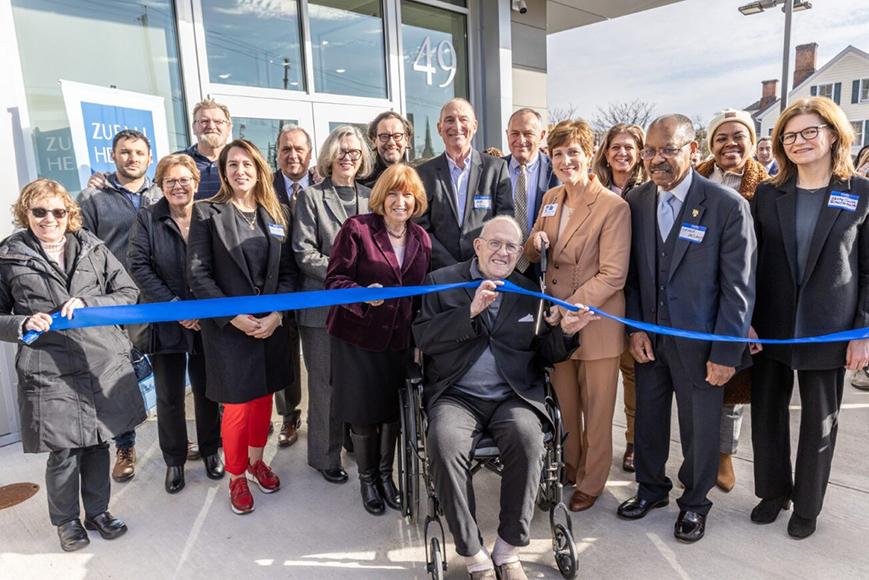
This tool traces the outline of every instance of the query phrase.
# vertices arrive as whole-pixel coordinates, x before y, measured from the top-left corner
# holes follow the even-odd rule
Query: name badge
[[[492,208],[492,200],[491,196],[487,195],[474,195],[473,197],[474,209],[485,209],[487,210]]]
[[[541,217],[551,217],[555,216],[557,209],[557,204],[553,203],[544,205],[541,211]]]
[[[268,229],[271,236],[275,237],[280,239],[285,237],[285,230],[283,226],[279,224],[269,224]]]
[[[695,225],[684,223],[682,224],[678,238],[693,243],[701,243],[704,239],[707,227],[703,226]]]
[[[859,200],[859,195],[836,191],[832,191],[829,198],[827,206],[834,209],[840,209],[851,212],[856,211]]]

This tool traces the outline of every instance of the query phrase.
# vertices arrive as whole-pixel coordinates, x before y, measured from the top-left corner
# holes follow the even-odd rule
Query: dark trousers
[[[838,427],[838,415],[843,395],[845,368],[826,370],[797,370],[801,405],[801,415],[795,474],[791,462],[789,406],[793,390],[794,370],[782,363],[760,356],[755,358],[752,374],[752,439],[754,454],[755,492],[760,499],[770,499],[788,495],[793,499],[795,512],[805,518],[815,518],[821,511],[830,474]]]
[[[666,465],[669,454],[672,399],[675,392],[683,458],[678,478],[685,484],[684,492],[677,502],[681,510],[694,511],[706,515],[713,503],[706,497],[716,482],[719,454],[720,418],[724,389],[706,384],[702,387],[693,384],[680,360],[673,340],[665,336],[660,336],[654,353],[657,360],[636,365],[635,464],[639,498],[654,501],[667,496],[673,484],[666,474]]]
[[[308,375],[308,395],[307,428],[308,438],[307,461],[312,468],[324,470],[341,468],[341,449],[344,433],[344,423],[339,419],[331,377],[331,353],[330,338],[325,328],[301,326],[300,331],[303,347],[303,354]]]
[[[155,354],[150,357],[153,369],[156,389],[158,429],[158,438],[165,463],[169,466],[182,466],[186,461],[188,439],[185,406],[185,372],[189,376],[193,394],[198,446],[203,457],[217,453],[220,436],[220,416],[218,403],[205,398],[206,382],[205,357],[201,354],[171,353],[169,354]]]
[[[438,399],[428,414],[427,444],[434,484],[458,553],[463,556],[472,556],[479,552],[483,542],[475,517],[475,499],[470,468],[473,449],[485,430],[496,440],[503,466],[500,494],[500,510],[498,536],[515,547],[529,545],[529,531],[544,458],[543,420],[533,408],[515,394],[503,401],[489,401],[456,394],[445,394]]]
[[[108,510],[110,495],[110,460],[108,442],[95,446],[54,451],[49,453],[46,469],[46,488],[50,518],[52,525],[59,526],[80,517],[80,496],[85,509],[85,515],[88,519]]]
[[[299,407],[302,398],[301,383],[301,353],[299,328],[294,318],[285,321],[285,325],[288,329],[290,349],[288,355],[291,359],[294,367],[294,375],[293,380],[286,388],[275,393],[275,405],[278,413],[282,416],[285,423],[298,424],[301,413]]]

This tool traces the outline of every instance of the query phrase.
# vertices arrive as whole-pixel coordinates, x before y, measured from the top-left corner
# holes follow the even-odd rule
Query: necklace
[[[250,230],[255,230],[257,218],[256,211],[255,209],[253,212],[245,212],[238,207],[234,202],[233,205],[238,213],[249,227]],[[247,217],[246,213],[252,213],[252,217],[250,218]]]
[[[389,236],[397,240],[402,240],[407,231],[407,224],[404,224],[404,227],[401,232],[397,234],[390,230],[389,227],[386,227],[387,232]]]

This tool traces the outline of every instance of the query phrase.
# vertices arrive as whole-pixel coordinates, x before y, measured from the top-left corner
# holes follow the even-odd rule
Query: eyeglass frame
[[[667,158],[673,158],[685,147],[694,142],[693,140],[690,140],[677,147],[671,147],[667,146],[658,148],[651,148],[647,146],[640,150],[639,157],[644,160],[651,160],[655,158],[660,151],[661,156]],[[650,156],[646,153],[651,151]]]
[[[830,124],[821,124],[819,125],[806,127],[799,131],[793,132],[782,133],[779,138],[782,145],[791,145],[796,143],[798,134],[806,142],[815,140],[819,136],[821,128],[828,128]],[[816,131],[813,137],[807,137],[804,133],[812,130]]]
[[[340,149],[336,154],[336,160],[342,160],[348,158],[352,161],[359,161],[362,157],[363,151],[360,149]]]
[[[196,182],[196,179],[193,177],[183,177],[181,178],[164,178],[162,181],[163,188],[170,191],[175,188],[176,185],[180,185],[182,188],[186,188]],[[186,183],[182,183],[182,180],[186,181]]]
[[[56,220],[61,220],[67,218],[70,212],[65,208],[60,208],[50,209],[39,207],[30,207],[28,210],[35,219],[44,219],[50,212]],[[41,215],[38,215],[38,212],[45,212]]]
[[[213,124],[218,127],[222,128],[230,125],[232,123],[225,119],[212,119],[206,118],[204,119],[200,118],[193,121],[201,127],[206,127],[211,124]]]
[[[407,132],[398,132],[394,133],[382,133],[375,135],[380,143],[385,144],[389,143],[390,140],[394,140],[397,144],[404,142],[407,138]]]
[[[479,237],[479,239],[485,241],[489,249],[494,252],[499,252],[502,248],[506,251],[508,255],[517,255],[522,251],[524,247],[521,243],[517,244],[513,242],[505,242],[500,240],[483,238],[484,237]],[[511,251],[509,247],[515,247],[515,250]]]

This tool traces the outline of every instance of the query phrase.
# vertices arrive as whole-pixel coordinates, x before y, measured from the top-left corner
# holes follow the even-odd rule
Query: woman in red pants
[[[286,293],[295,290],[297,271],[290,245],[289,209],[278,201],[272,186],[272,176],[267,164],[255,145],[241,138],[226,145],[218,160],[222,188],[214,197],[195,204],[188,241],[188,281],[195,297],[200,299],[233,296]],[[252,480],[265,494],[279,490],[280,480],[263,460],[263,449],[267,440],[274,392],[284,389],[293,379],[292,359],[289,355],[289,336],[280,311],[201,320],[207,379],[206,397],[224,404],[222,431],[226,470],[230,475],[230,498],[233,511],[240,514],[252,512],[255,506],[246,480]]]

